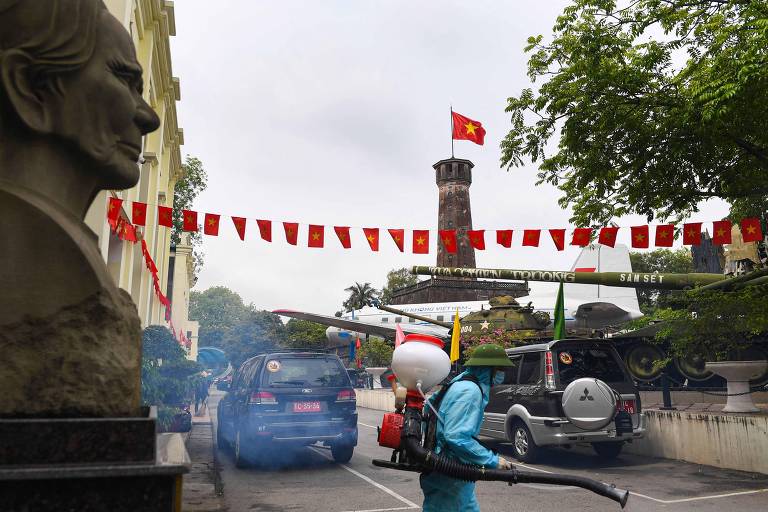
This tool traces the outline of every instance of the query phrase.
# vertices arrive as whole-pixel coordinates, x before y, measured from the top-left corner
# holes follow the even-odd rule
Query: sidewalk
[[[206,407],[201,416],[192,416],[192,428],[186,443],[188,453],[192,461],[190,473],[184,476],[182,496],[182,511],[187,512],[209,512],[226,510],[222,496],[217,496],[215,481],[216,480],[212,423]]]

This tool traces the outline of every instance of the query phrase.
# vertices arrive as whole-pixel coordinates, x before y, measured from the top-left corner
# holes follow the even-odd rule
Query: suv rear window
[[[350,381],[346,371],[337,360],[321,358],[282,358],[269,360],[264,367],[262,382],[263,386],[288,387],[350,387]]]
[[[585,377],[596,378],[608,383],[624,382],[626,378],[620,364],[611,350],[603,348],[572,347],[568,348],[565,347],[557,350],[558,365],[560,384],[565,387],[574,380]]]

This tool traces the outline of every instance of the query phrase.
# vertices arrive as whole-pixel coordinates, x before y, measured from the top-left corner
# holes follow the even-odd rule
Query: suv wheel
[[[592,447],[599,457],[608,459],[612,459],[617,457],[622,450],[624,442],[595,442],[597,443],[592,443]]]
[[[539,448],[534,441],[530,431],[523,421],[517,419],[512,423],[510,439],[512,443],[514,457],[521,462],[527,463],[532,462],[537,458],[539,452]]]
[[[352,457],[354,449],[354,445],[343,443],[335,443],[331,445],[331,451],[334,461],[338,463],[344,463],[348,462]]]
[[[238,430],[235,435],[234,450],[234,456],[235,466],[238,468],[242,468],[247,467],[248,461],[244,450],[247,449],[241,439],[240,431]]]

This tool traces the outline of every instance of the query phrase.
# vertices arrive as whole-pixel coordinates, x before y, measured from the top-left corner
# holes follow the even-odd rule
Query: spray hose
[[[509,470],[491,469],[474,466],[454,460],[426,449],[421,444],[421,431],[422,415],[419,409],[412,407],[406,407],[402,436],[402,447],[408,456],[409,463],[421,466],[425,469],[434,471],[458,479],[466,481],[504,481],[510,484],[525,483],[532,483],[573,486],[585,489],[618,502],[623,509],[628,499],[629,492],[608,484],[587,478],[577,476],[554,474],[543,474],[520,471],[515,468]]]

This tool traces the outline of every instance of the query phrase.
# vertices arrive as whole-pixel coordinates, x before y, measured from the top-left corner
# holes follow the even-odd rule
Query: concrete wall
[[[374,390],[370,389],[355,389],[357,398],[357,406],[370,409],[394,412],[395,404],[395,397],[391,389],[378,389]]]
[[[640,455],[682,460],[690,462],[724,468],[768,474],[768,416],[760,415],[711,413],[707,412],[699,413],[672,411],[646,410],[648,418],[648,432],[646,438],[627,445],[625,451]]]

